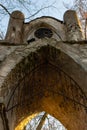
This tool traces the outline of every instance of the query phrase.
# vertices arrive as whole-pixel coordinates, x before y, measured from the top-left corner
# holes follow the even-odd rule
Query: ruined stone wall
[[[32,21],[28,23],[24,23],[24,17],[23,13],[22,13],[19,11],[15,11],[12,13],[10,18],[8,27],[6,35],[5,40],[6,41],[10,43],[23,44],[23,43],[26,44],[29,42],[27,41],[35,41],[39,39],[35,36],[35,31],[40,28],[46,28],[50,29],[53,33],[52,39],[53,38],[59,41],[80,41],[84,39],[81,28],[76,12],[72,10],[68,10],[70,11],[65,12],[64,16],[64,20],[62,21],[56,19],[51,17],[45,17],[37,18],[37,19]],[[47,37],[47,31],[46,34],[44,33]]]
[[[66,32],[67,40],[70,41],[79,41],[84,39],[84,37],[82,33],[81,26],[80,22],[75,11],[69,10],[65,12],[67,13],[64,14],[64,21],[66,28]]]
[[[70,11],[65,13],[64,18],[64,22],[52,18],[42,17],[41,19],[37,19],[29,23],[24,23],[24,15],[20,12],[13,12],[9,24],[8,29],[5,40],[0,42],[0,103],[4,103],[6,108],[6,113],[9,123],[10,130],[14,130],[14,129],[19,122],[26,117],[31,114],[37,112],[45,111],[52,115],[61,121],[68,130],[86,130],[87,126],[87,115],[86,111],[87,101],[87,45],[82,40],[83,38],[77,18],[75,11]],[[52,31],[52,37],[49,38],[48,30],[45,35],[43,32],[44,38],[39,38],[35,36],[35,31],[40,28],[42,29],[46,28]],[[73,14],[74,20],[68,19],[71,15],[69,14]],[[16,19],[13,18],[16,16]],[[33,37],[33,42],[32,40]],[[2,125],[1,121],[0,122]]]
[[[57,95],[59,97],[55,97],[56,95],[55,93],[51,95],[51,92],[49,91],[44,92],[45,88],[46,87],[50,88],[51,85],[55,91],[57,90],[57,85],[55,84],[59,83],[58,87],[60,86],[60,82],[64,83],[63,73],[60,78],[58,83],[58,75],[56,78],[56,67],[58,67],[61,69],[71,77],[78,83],[82,90],[85,94],[86,96],[86,82],[87,80],[82,75],[86,76],[86,72],[83,68],[83,66],[81,67],[79,66],[81,55],[77,55],[79,56],[78,61],[76,57],[77,53],[79,54],[79,51],[75,49],[74,45],[67,45],[62,43],[58,43],[57,41],[50,39],[49,40],[43,39],[33,43],[31,45],[25,46],[16,46],[14,51],[9,55],[5,58],[5,59],[1,64],[1,77],[3,78],[1,87],[1,100],[6,104],[7,108],[8,117],[9,121],[13,126],[9,125],[11,129],[19,122],[25,117],[29,114],[28,112],[30,111],[30,114],[37,111],[39,112],[43,110],[45,110],[55,117],[61,120],[61,121],[69,130],[73,129],[72,125],[68,122],[68,119],[71,118],[71,113],[69,117],[69,113],[77,112],[76,113],[76,118],[72,117],[72,123],[77,117],[79,112],[81,114],[78,121],[77,120],[75,125],[74,123],[74,129],[77,129],[78,125],[82,130],[82,128],[86,129],[86,124],[82,125],[82,124],[86,122],[86,115],[84,107],[81,106],[76,104],[71,101],[68,101],[66,97],[64,100],[63,96]],[[72,86],[70,86],[72,88],[67,88],[69,85],[68,84],[68,80],[70,84],[70,80],[66,78],[67,82],[67,86],[63,88],[60,87],[61,91],[66,88],[66,95],[67,95],[72,98],[72,95],[70,91],[73,90],[72,87],[74,85],[72,81]],[[83,96],[81,97],[80,98],[76,88],[73,89],[75,89],[73,93],[75,94],[77,98],[76,101],[81,101],[82,104],[86,105],[85,102],[86,98],[80,99],[85,96],[81,94],[79,94]],[[52,105],[53,106],[61,106],[57,109],[62,111],[59,112],[61,113],[66,112],[67,109],[67,113],[68,114],[66,114],[62,116],[57,114],[57,110],[52,108],[52,110],[45,105],[50,104],[48,106]],[[19,102],[21,98],[21,104],[18,108],[17,106],[13,109],[10,111],[9,109],[17,103],[19,103]],[[79,122],[80,118],[84,120],[81,125],[80,127],[78,122]],[[44,68],[40,69],[39,69],[41,65],[42,65],[45,64]],[[37,94],[39,89],[41,91],[38,93],[42,92],[42,95]],[[15,92],[15,94],[12,94],[15,89],[16,86],[18,86]],[[50,99],[43,94],[45,94],[50,95]],[[65,103],[65,105],[61,107],[65,101],[66,99],[68,103]],[[52,64],[53,68],[51,70],[50,68],[50,64]],[[11,95],[13,95],[9,103],[8,102]],[[38,68],[39,70],[34,72],[35,68]],[[67,126],[67,123],[63,120],[66,120],[70,126]],[[26,89],[22,87],[26,85]],[[33,95],[37,95],[40,96],[36,98],[36,96]],[[58,104],[53,104],[57,102],[58,99]],[[85,81],[85,86],[81,86],[83,85]],[[69,58],[73,56],[73,59]],[[54,78],[55,76],[55,80],[51,80]],[[22,100],[25,99],[24,103]],[[65,53],[67,48],[67,53]],[[41,89],[37,87],[39,87],[40,85]],[[36,87],[34,88],[32,90],[32,87]],[[45,102],[47,103],[43,105],[42,104],[45,103]],[[80,52],[82,47],[80,48]],[[44,56],[44,52],[45,50],[45,54]],[[43,96],[43,98],[39,97]],[[56,99],[53,101],[51,100]],[[26,95],[29,94],[29,96]],[[38,100],[41,99],[41,101]],[[42,108],[41,105],[43,106]],[[55,115],[54,113],[55,110]],[[66,107],[67,104],[67,108]]]

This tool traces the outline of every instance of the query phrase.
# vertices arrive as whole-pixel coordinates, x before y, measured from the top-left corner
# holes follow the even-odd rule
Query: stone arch
[[[9,122],[13,125],[10,125],[10,129],[14,129],[15,126],[24,118],[28,115],[32,113],[38,112],[45,111],[52,115],[61,121],[68,130],[78,130],[76,129],[82,130],[82,129],[86,130],[87,126],[86,121],[87,121],[86,112],[84,108],[86,99],[84,91],[84,88],[78,86],[83,84],[81,82],[79,79],[79,85],[78,84],[77,86],[78,81],[78,77],[76,73],[78,74],[82,72],[85,74],[84,70],[80,65],[75,62],[75,60],[68,55],[60,48],[54,47],[49,44],[46,44],[46,41],[42,41],[41,45],[36,43],[33,43],[30,50],[29,46],[20,48],[22,51],[17,50],[6,59],[8,62],[13,59],[16,63],[14,61],[14,65],[13,65],[11,70],[9,72],[9,65],[8,68],[8,73],[5,78],[1,86],[2,91],[4,87],[5,89],[3,96],[5,105],[6,103],[8,116]],[[74,68],[78,68],[77,72],[73,73]],[[70,71],[71,66],[72,67],[72,71]],[[80,104],[77,103],[80,101]],[[72,92],[73,89],[73,94]],[[74,98],[75,95],[75,100]],[[69,100],[67,99],[70,98]]]
[[[84,95],[80,89],[79,87],[75,87],[77,86],[73,80],[68,78],[66,75],[57,68],[56,67],[49,64],[43,64],[41,65],[28,76],[30,77],[25,78],[25,82],[23,81],[21,85],[21,87],[23,83],[23,87],[19,95],[19,97],[21,97],[20,101],[21,103],[24,99],[23,98],[25,97],[25,102],[26,102],[26,98],[30,104],[26,103],[24,103],[24,108],[18,107],[17,110],[17,115],[20,120],[22,114],[22,116],[26,117],[29,112],[34,113],[39,113],[44,110],[45,111],[53,116],[62,122],[63,125],[69,130],[84,128],[85,125],[84,120],[81,123],[79,128],[79,123],[81,119],[85,119],[85,109],[81,106],[78,103],[74,102],[74,100],[78,102],[81,101],[81,103],[84,103],[83,99],[78,95],[80,95],[84,97]],[[22,96],[25,95],[29,95],[29,97]],[[78,119],[79,115],[82,118],[80,119]],[[24,85],[26,83],[27,85]],[[29,90],[28,88],[29,86]],[[27,108],[26,106],[27,104]],[[83,125],[84,123],[84,127]],[[85,102],[86,104],[86,101]],[[26,111],[28,112],[25,112]]]
[[[58,21],[57,19],[50,17],[40,17],[42,18],[38,18],[33,21],[29,22],[30,23],[25,23],[24,28],[24,42],[26,42],[26,39],[29,40],[33,38],[35,38],[36,41],[37,39],[34,34],[35,31],[40,28],[46,28],[51,29],[54,35],[53,34],[53,38],[54,38],[59,41],[61,40],[62,41],[66,39],[65,34],[65,27],[62,21]]]

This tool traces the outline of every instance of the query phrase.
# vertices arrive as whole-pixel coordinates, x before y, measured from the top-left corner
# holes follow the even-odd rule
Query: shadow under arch
[[[85,95],[82,89],[72,77],[71,72],[70,74],[68,70],[66,73],[66,69],[62,67],[65,67],[63,63],[67,63],[69,61],[73,61],[68,64],[65,65],[67,66],[71,64],[72,68],[76,66],[78,66],[78,71],[81,69],[77,63],[69,56],[60,50],[53,47],[49,45],[44,46],[46,47],[42,47],[38,49],[34,52],[32,52],[19,63],[14,68],[9,75],[9,78],[11,75],[11,79],[13,84],[11,84],[11,81],[7,80],[10,89],[12,90],[10,94],[9,94],[4,98],[9,99],[7,103],[7,111],[9,122],[11,123],[10,128],[14,130],[15,126],[24,118],[32,113],[38,112],[45,111],[54,117],[55,117],[61,121],[68,130],[75,130],[79,129],[80,130],[84,129],[85,130],[87,128],[86,119],[86,113],[84,108],[85,106]],[[17,83],[15,86],[15,82],[14,78],[17,77],[20,79],[16,79]],[[14,73],[15,71],[19,73]],[[75,79],[76,75],[74,75]],[[63,62],[62,60],[63,57]],[[13,73],[13,77],[12,76]]]
[[[18,87],[16,91],[18,91],[18,96],[16,95],[14,93],[14,97],[18,97],[18,99],[15,99],[20,103],[17,107],[16,110],[16,114],[18,119],[21,119],[21,117],[25,117],[27,114],[32,113],[43,111],[43,110],[50,114],[61,121],[68,130],[77,129],[83,128],[84,121],[81,121],[81,123],[80,120],[85,119],[84,109],[82,105],[83,103],[84,105],[84,101],[82,97],[84,97],[84,95],[76,83],[63,72],[57,68],[49,64],[45,64],[41,65],[29,75],[28,74]],[[79,125],[78,127],[79,123],[80,121],[80,128]],[[72,121],[72,125],[71,123]]]

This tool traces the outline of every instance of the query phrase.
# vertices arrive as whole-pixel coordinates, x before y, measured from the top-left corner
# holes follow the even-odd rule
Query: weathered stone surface
[[[16,126],[23,119],[32,114],[38,112],[45,111],[52,115],[62,122],[68,130],[87,130],[87,110],[86,112],[87,106],[87,45],[79,41],[79,45],[76,41],[73,45],[70,41],[71,33],[69,39],[65,34],[65,26],[62,21],[58,21],[52,18],[42,17],[41,19],[37,19],[29,23],[23,23],[23,15],[19,12],[13,12],[11,20],[12,26],[9,25],[7,34],[6,39],[6,44],[0,44],[0,102],[5,104],[7,116],[10,123],[10,130],[14,130]],[[42,27],[50,28],[53,32],[53,37],[49,38],[45,38],[39,39],[34,36],[34,32],[39,28],[44,28]],[[18,28],[20,25],[20,32],[23,36],[22,42],[19,37],[15,37],[16,39],[12,38],[10,30],[14,25]],[[75,33],[78,37],[74,37],[74,33],[71,40],[77,41],[82,35],[78,28]],[[29,40],[34,37],[36,40],[31,43],[27,44],[27,40]],[[13,17],[18,13],[17,19],[20,15],[21,21],[18,19],[16,21]],[[75,22],[77,22],[77,18],[75,16]],[[71,19],[67,21],[71,24]],[[0,122],[3,128],[1,119],[0,118]],[[16,45],[15,43],[20,43],[20,45]],[[75,30],[71,29],[70,33]],[[15,42],[11,45],[10,42]],[[72,19],[72,25],[74,22]],[[19,35],[17,31],[17,36]],[[68,38],[67,40],[66,42],[66,38]],[[18,26],[17,24],[18,20]]]
[[[16,95],[13,95],[14,99],[14,102],[10,101],[9,107],[13,106],[18,99],[17,98],[22,97],[21,98],[25,97],[26,101],[29,99],[31,104],[31,102],[35,102],[35,104],[32,104],[30,108],[26,108],[26,103],[24,109],[20,107],[16,108],[20,110],[18,110],[14,109],[14,118],[16,118],[16,121],[21,119],[23,115],[24,116],[28,116],[27,115],[29,111],[35,112],[33,111],[36,110],[40,111],[44,110],[48,112],[52,115],[61,120],[61,121],[69,130],[75,129],[77,130],[78,128],[82,130],[84,128],[85,130],[85,124],[86,126],[84,119],[86,120],[84,109],[76,107],[77,105],[73,109],[72,107],[73,103],[69,101],[68,102],[67,107],[69,108],[65,108],[65,106],[61,106],[63,107],[61,109],[57,107],[57,111],[55,107],[53,108],[52,106],[55,106],[59,104],[59,106],[63,105],[64,100],[63,102],[61,99],[63,97],[59,96],[54,98],[48,91],[46,91],[45,87],[47,86],[51,86],[55,85],[53,90],[57,91],[56,84],[54,84],[58,81],[55,81],[58,77],[59,76],[55,77],[57,71],[55,70],[57,66],[74,79],[80,86],[83,92],[86,94],[87,90],[86,86],[87,82],[86,70],[85,70],[81,61],[81,56],[80,51],[83,50],[82,45],[79,48],[77,43],[77,45],[71,45],[57,42],[56,40],[50,39],[44,39],[25,46],[20,46],[18,47],[9,55],[7,57],[1,64],[1,69],[0,71],[4,73],[2,74],[1,72],[0,74],[5,77],[3,77],[3,81],[2,86],[4,91],[1,91],[1,97],[3,94],[4,98],[4,103],[7,104],[11,95],[11,92],[19,82],[21,86],[24,85],[24,82],[31,87],[29,87],[30,91],[26,90],[20,90],[20,93],[18,95],[22,94],[22,91],[24,92],[24,95],[18,97],[15,92]],[[29,93],[37,95],[38,90],[44,94],[43,99],[41,97],[41,102],[39,96],[37,100],[35,96],[33,101],[32,97],[31,97],[27,97],[27,93],[26,95],[25,92],[28,92],[28,95],[30,95]],[[83,119],[83,121],[81,125],[79,126],[80,117],[79,120],[75,119],[78,117],[79,113],[84,113],[84,114],[81,115],[81,119]],[[73,125],[68,126],[68,125],[74,119],[76,123],[72,126]],[[67,111],[67,114],[61,115],[58,115],[58,113],[62,113],[63,114],[63,111]],[[38,86],[36,88],[32,89],[31,88],[33,87],[32,85]],[[39,67],[45,65],[44,68],[39,69]],[[10,116],[8,121],[13,120]],[[50,64],[55,67],[50,68]],[[44,86],[40,90],[39,86]],[[68,92],[68,96],[72,95],[72,94]],[[75,117],[72,113],[75,112],[76,111]],[[86,57],[86,55],[84,52],[84,57]],[[7,67],[7,68],[6,71],[3,70]],[[31,77],[29,81],[28,76]],[[36,68],[35,73],[33,70]],[[24,81],[23,77],[26,77]],[[54,81],[53,78],[54,77],[56,78]],[[43,104],[41,108],[40,104]],[[80,111],[77,112],[78,108]],[[49,107],[47,106],[51,106],[51,109]],[[5,75],[3,74],[5,73],[7,74]],[[62,81],[62,83],[64,82],[66,81]],[[72,104],[72,105],[68,106],[70,104]],[[15,114],[15,112],[19,112]],[[38,71],[36,71],[37,69],[38,68]],[[60,81],[63,80],[62,78]],[[18,87],[17,90],[15,91],[18,91]],[[54,104],[57,103],[58,101],[58,104]],[[72,118],[69,120],[67,119]],[[84,77],[85,74],[85,79]],[[52,78],[52,79],[48,79],[51,78]],[[68,84],[68,79],[67,82]],[[77,89],[76,92],[77,94]],[[81,100],[80,98],[79,101]],[[85,98],[84,101],[86,100]],[[45,105],[48,104],[50,105]],[[76,110],[74,109],[77,108]],[[73,115],[74,117],[71,116]],[[39,84],[40,81],[40,85]]]
[[[15,43],[18,44],[16,43],[21,44],[19,43],[23,42],[23,27],[24,17],[23,13],[22,13],[19,11],[14,11],[11,15],[9,23],[7,32],[5,40],[9,42],[10,43]]]
[[[78,19],[76,12],[73,10],[69,10],[65,12],[67,13],[64,14],[64,21],[66,28],[66,33],[68,42],[69,41],[73,40],[74,41],[78,41],[83,40],[84,36],[83,38],[81,27],[80,22]]]
[[[37,36],[36,38],[34,34],[37,29],[42,28],[46,28],[51,29],[51,30],[53,33],[52,38],[56,39],[58,41],[65,41],[66,40],[65,27],[62,21],[58,21],[58,20],[51,17],[40,17],[42,18],[35,19],[35,20],[28,23],[25,23],[24,26],[24,43],[26,43],[26,39],[29,40],[33,38],[35,38],[35,40],[38,40]]]

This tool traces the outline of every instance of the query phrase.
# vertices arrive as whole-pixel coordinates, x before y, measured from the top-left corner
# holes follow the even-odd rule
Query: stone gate
[[[77,16],[75,11],[71,10],[65,12],[63,21],[61,21],[51,17],[44,17],[38,18],[28,23],[24,23],[24,15],[20,11],[16,11],[11,14],[5,40],[0,41],[0,126],[2,130],[14,130],[19,123],[24,119],[29,116],[33,114],[45,111],[60,120],[65,127],[69,130],[87,130],[87,44],[86,46],[87,41],[85,40],[81,30],[81,27]]]

